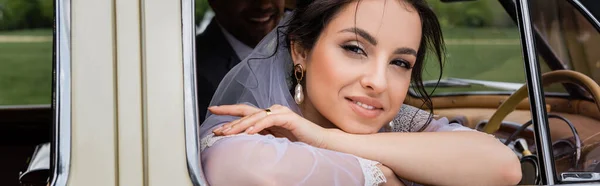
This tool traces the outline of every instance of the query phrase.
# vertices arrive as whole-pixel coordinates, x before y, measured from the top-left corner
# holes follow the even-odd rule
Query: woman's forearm
[[[209,185],[329,185],[333,186],[364,185],[367,180],[374,180],[371,174],[364,174],[370,170],[376,165],[362,160],[353,155],[319,148],[304,144],[291,142],[286,139],[260,135],[239,135],[220,139],[202,151],[202,166]],[[390,172],[382,172],[388,177]]]
[[[366,135],[358,135],[341,132],[331,132],[326,141],[326,148],[337,151],[353,154],[368,159],[378,161],[389,167],[398,175],[406,179],[421,183],[439,185],[504,185],[517,184],[520,180],[520,164],[515,154],[496,139],[486,134],[475,132],[446,132],[396,133],[381,133]]]

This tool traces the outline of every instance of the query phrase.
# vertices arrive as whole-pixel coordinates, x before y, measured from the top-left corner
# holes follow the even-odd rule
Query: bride
[[[428,112],[402,104],[411,82],[415,85],[428,108],[434,108],[423,86],[421,77],[425,56],[435,56],[441,65],[444,54],[442,35],[437,19],[424,0],[314,0],[297,8],[292,16],[262,41],[251,55],[230,71],[222,81],[211,102],[210,112],[201,127],[201,154],[203,169],[210,185],[399,185],[415,183],[437,185],[513,185],[520,181],[521,175],[519,161],[515,154],[492,136],[449,122],[444,118],[436,120]]]

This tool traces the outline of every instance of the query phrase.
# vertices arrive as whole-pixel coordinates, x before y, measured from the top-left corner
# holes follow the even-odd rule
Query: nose
[[[272,6],[272,0],[259,0],[255,3],[257,4],[259,9],[263,10],[272,8],[273,4]]]
[[[380,61],[378,62],[367,62],[368,66],[365,71],[360,81],[361,86],[370,92],[368,93],[379,94],[387,90],[388,83],[386,78],[387,68],[387,61]]]

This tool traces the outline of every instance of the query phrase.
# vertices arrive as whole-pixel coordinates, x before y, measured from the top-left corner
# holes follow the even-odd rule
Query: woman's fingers
[[[265,117],[267,117],[267,113],[263,110],[264,111],[256,112],[249,116],[240,119],[230,123],[226,124],[222,127],[222,131],[218,131],[223,135],[228,135],[237,134],[246,131],[247,129],[251,129],[256,122],[261,119]]]
[[[244,104],[235,104],[237,105],[232,105],[212,106],[207,109],[212,113],[218,115],[228,115],[242,117],[246,116],[251,115],[262,110],[263,109],[261,109]]]
[[[272,126],[276,126],[274,119],[274,118],[278,117],[272,114],[267,117],[265,117],[257,121],[252,127],[253,128],[248,128],[247,130],[243,131],[248,134],[253,134],[258,133],[262,131],[267,128],[271,127]]]
[[[242,118],[241,118],[228,123],[224,124],[213,130],[213,133],[216,135],[223,135],[223,131],[225,131],[225,129],[230,130],[231,126],[232,126],[238,123],[242,120],[246,118],[246,117]]]
[[[209,110],[214,114],[223,115],[242,116],[242,118],[235,120],[220,127],[212,131],[216,135],[230,135],[237,134],[242,132],[250,134],[258,133],[272,126],[279,126],[287,129],[290,127],[285,125],[290,118],[281,118],[281,115],[288,115],[289,111],[287,108],[279,105],[274,105],[269,108],[269,111],[242,104],[236,105],[226,105],[215,107],[209,107]]]
[[[251,134],[257,133],[265,129],[273,126],[277,126],[291,131],[293,128],[288,121],[289,117],[285,114],[272,114],[267,117],[265,117],[255,122],[253,127],[245,131],[246,133]],[[284,118],[288,118],[288,119],[284,119]]]

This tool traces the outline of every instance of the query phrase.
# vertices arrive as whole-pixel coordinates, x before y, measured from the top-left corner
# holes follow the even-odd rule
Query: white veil
[[[267,108],[275,104],[286,106],[295,112],[301,114],[289,90],[290,76],[293,66],[289,51],[285,42],[285,26],[290,16],[285,16],[284,20],[280,22],[279,26],[271,32],[256,46],[254,51],[246,58],[228,72],[219,85],[210,103],[210,106],[246,103],[261,108]],[[210,133],[210,129],[216,126],[233,120],[233,117],[216,116],[208,112],[205,120],[201,126],[201,138]]]

